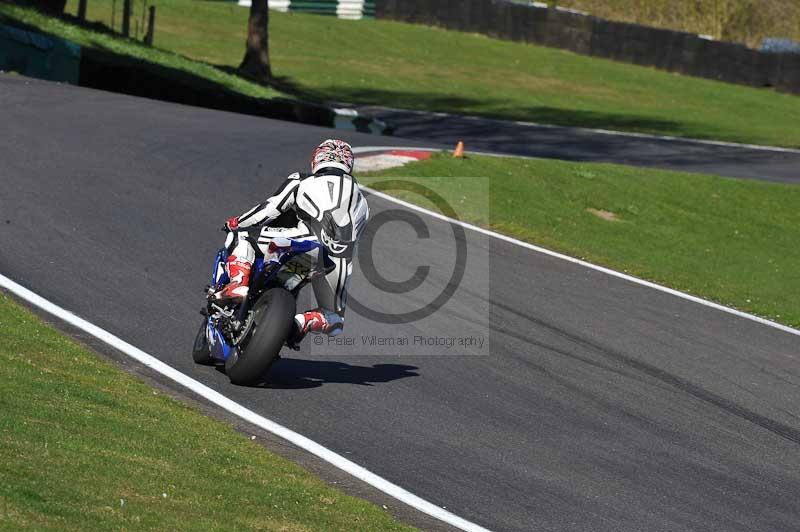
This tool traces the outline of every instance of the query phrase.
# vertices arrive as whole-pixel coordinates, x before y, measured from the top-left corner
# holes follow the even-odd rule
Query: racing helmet
[[[314,151],[312,156],[311,167],[312,173],[316,174],[320,170],[326,168],[336,168],[344,171],[348,173],[352,173],[354,161],[354,156],[350,145],[345,141],[334,139],[329,139],[322,142]]]

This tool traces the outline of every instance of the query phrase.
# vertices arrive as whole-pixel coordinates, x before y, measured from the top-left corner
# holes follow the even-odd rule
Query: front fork
[[[243,300],[228,319],[233,318],[237,324],[237,332],[241,332],[241,328],[247,321],[248,315],[264,283],[271,277],[274,269],[282,267],[282,262],[265,264],[262,258],[257,258],[253,265],[253,272],[250,279],[248,295]],[[214,307],[220,308],[214,304],[213,295],[230,280],[224,266],[228,256],[226,249],[222,249],[218,252],[215,271],[214,285],[209,288],[207,310],[208,315],[213,315],[215,311]]]
[[[218,251],[212,276],[212,282],[208,289],[207,298],[208,296],[207,306],[203,313],[208,319],[207,335],[210,343],[222,340],[224,344],[224,359],[228,356],[231,349],[237,345],[246,336],[247,331],[243,329],[248,323],[249,314],[264,284],[274,277],[275,271],[279,270],[290,257],[286,252],[280,256],[278,261],[265,264],[261,257],[257,258],[253,265],[253,273],[250,280],[248,295],[231,314],[229,309],[223,309],[216,305],[213,299],[214,294],[230,281],[225,265],[228,258],[227,249],[223,248]],[[219,313],[223,314],[222,319],[235,321],[236,326],[234,331],[235,341],[230,344],[218,328],[213,325],[212,316]],[[294,288],[298,291],[305,282]],[[314,276],[309,276],[308,280]]]

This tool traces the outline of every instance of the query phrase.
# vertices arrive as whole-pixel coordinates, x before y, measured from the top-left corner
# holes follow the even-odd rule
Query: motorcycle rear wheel
[[[266,373],[277,357],[292,329],[294,316],[296,311],[296,301],[294,296],[284,288],[276,287],[268,290],[260,296],[253,309],[253,325],[248,337],[229,355],[225,362],[226,373],[232,383],[241,385],[256,384]]]

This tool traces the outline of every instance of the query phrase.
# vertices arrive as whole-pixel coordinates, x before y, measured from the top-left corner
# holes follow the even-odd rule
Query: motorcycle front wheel
[[[192,354],[195,363],[209,365],[213,363],[213,360],[211,356],[210,349],[206,335],[207,324],[207,320],[204,319],[196,336],[193,347]]]

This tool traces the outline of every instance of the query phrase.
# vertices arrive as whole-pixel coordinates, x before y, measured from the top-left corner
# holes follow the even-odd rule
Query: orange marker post
[[[456,158],[463,158],[464,156],[464,145],[463,141],[458,141],[458,142],[455,149],[453,153],[453,157]]]

